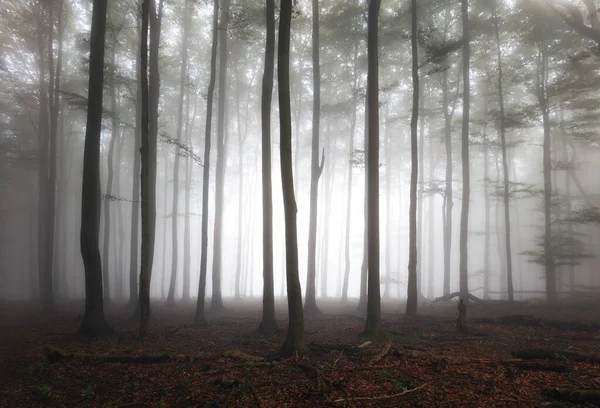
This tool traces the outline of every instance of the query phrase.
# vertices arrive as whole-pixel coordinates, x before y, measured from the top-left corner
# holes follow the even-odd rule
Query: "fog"
[[[546,298],[545,258],[553,257],[559,298],[600,287],[596,242],[600,237],[597,214],[599,190],[598,136],[596,131],[598,62],[593,43],[563,22],[568,13],[534,1],[505,2],[499,9],[508,174],[510,182],[510,231],[514,299]],[[10,0],[1,12],[0,105],[0,299],[39,301],[45,268],[51,271],[51,294],[57,303],[85,298],[85,275],[80,249],[82,167],[86,119],[88,59],[92,3],[78,0],[61,1],[62,11],[48,10],[35,2]],[[204,2],[165,2],[159,51],[160,81],[156,194],[156,235],[151,286],[151,299],[166,299],[171,288],[175,301],[197,297],[201,254],[201,215],[208,211],[208,252],[207,297],[211,298],[215,210],[216,141],[211,152],[209,208],[202,208],[202,181],[213,6]],[[342,298],[347,247],[349,256],[348,299],[359,299],[365,235],[365,104],[367,75],[366,20],[363,3],[347,0],[320,4],[320,147],[325,161],[318,185],[316,252],[316,299]],[[417,264],[419,303],[459,291],[459,252],[462,181],[461,172],[462,80],[460,9],[437,0],[420,3],[419,57],[421,92],[418,144]],[[226,155],[222,235],[222,293],[225,304],[234,297],[262,299],[261,91],[264,62],[264,19],[261,1],[233,1],[227,36],[227,65],[224,84],[217,81],[212,121],[215,138],[220,90],[225,89],[224,151]],[[104,276],[105,303],[128,303],[140,270],[131,270],[132,206],[140,206],[140,197],[133,195],[136,119],[139,12],[133,2],[109,2],[105,57],[104,104],[100,151],[100,251]],[[482,2],[471,2],[470,126],[469,130],[471,183],[467,264],[469,293],[481,299],[508,299],[497,61],[492,9]],[[379,17],[380,269],[382,301],[406,300],[409,256],[410,117],[412,97],[409,6],[403,2],[383,1]],[[298,212],[299,273],[302,290],[306,291],[311,173],[311,133],[313,129],[313,73],[310,3],[300,0],[293,13],[290,70],[294,185]],[[272,120],[273,242],[274,285],[276,297],[286,297],[284,215],[280,170],[277,84],[275,80]],[[551,173],[551,254],[544,251],[544,120],[540,103],[548,103]],[[447,165],[446,129],[450,136],[453,200],[449,291],[444,289],[445,182]],[[182,47],[186,47],[187,65],[181,86]],[[42,154],[56,167],[54,174],[40,164]],[[57,128],[49,149],[44,142],[52,125]],[[53,219],[50,240],[41,239]],[[186,222],[190,232],[189,244],[185,239]],[[40,256],[50,246],[51,257]],[[178,208],[173,207],[176,184]],[[56,194],[48,195],[49,182]]]

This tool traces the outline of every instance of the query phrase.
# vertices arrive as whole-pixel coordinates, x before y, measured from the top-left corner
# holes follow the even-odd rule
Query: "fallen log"
[[[519,350],[512,353],[513,357],[525,360],[541,360],[562,361],[585,362],[597,363],[600,362],[600,356],[589,355],[568,351],[558,351],[549,349],[536,348],[530,349]]]
[[[560,388],[551,388],[546,390],[546,395],[559,400],[564,401],[579,403],[600,403],[600,390],[594,389],[582,389]]]
[[[168,362],[173,360],[173,356],[166,354],[142,355],[138,356],[124,355],[101,355],[79,354],[68,354],[56,349],[47,348],[43,350],[46,358],[49,363],[54,363],[66,360],[79,360],[88,362],[107,363],[121,363],[144,364],[151,364]]]

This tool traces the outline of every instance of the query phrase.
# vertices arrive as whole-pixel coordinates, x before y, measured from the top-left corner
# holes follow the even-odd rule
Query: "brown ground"
[[[156,316],[149,338],[138,338],[137,322],[131,322],[123,308],[114,307],[108,311],[109,321],[118,334],[110,337],[91,339],[75,336],[81,305],[71,305],[50,316],[41,316],[30,304],[0,303],[0,406],[5,407],[327,407],[560,407],[591,406],[595,403],[559,402],[547,393],[553,388],[600,389],[600,331],[596,325],[580,324],[569,328],[547,321],[518,318],[512,322],[494,321],[492,317],[511,315],[531,315],[555,321],[600,322],[600,302],[571,302],[552,308],[539,304],[506,305],[494,304],[468,305],[469,334],[457,334],[455,330],[456,302],[421,307],[419,319],[410,321],[401,318],[398,305],[386,304],[382,324],[384,331],[365,347],[359,348],[364,321],[352,313],[354,306],[342,307],[335,303],[320,302],[326,314],[306,322],[307,353],[297,358],[275,361],[259,361],[275,352],[284,339],[285,331],[268,335],[255,334],[260,315],[260,300],[243,303],[226,302],[230,309],[224,317],[202,326],[192,324],[193,306],[173,308],[158,305],[153,309]],[[150,364],[101,361],[106,356],[153,356],[166,353],[171,360]],[[556,361],[545,359],[525,360],[514,358],[513,352],[533,348],[550,349]],[[44,352],[45,348],[57,349],[73,357],[49,364]],[[582,354],[587,361],[577,362],[569,352]],[[285,329],[287,323],[282,319],[279,326]]]

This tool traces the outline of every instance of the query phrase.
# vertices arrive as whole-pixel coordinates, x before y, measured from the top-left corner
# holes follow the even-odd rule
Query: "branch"
[[[600,31],[598,19],[594,8],[592,6],[593,13],[590,12],[590,19],[592,23],[591,27],[585,24],[583,15],[580,9],[569,1],[571,0],[549,0],[549,5],[552,10],[564,20],[567,25],[568,25],[580,34],[594,41],[600,45]],[[587,1],[584,2],[590,11],[590,7]],[[565,10],[564,12],[558,9],[561,8]]]
[[[414,392],[424,387],[429,383],[425,383],[421,385],[421,386],[403,391],[403,392],[391,395],[386,395],[375,397],[364,397],[344,398],[333,400],[332,403],[337,403],[351,401],[372,401],[390,399],[402,396]]]

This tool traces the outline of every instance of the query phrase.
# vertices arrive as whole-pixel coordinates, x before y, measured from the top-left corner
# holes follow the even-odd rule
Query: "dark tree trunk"
[[[367,81],[368,109],[368,144],[366,149],[367,157],[367,205],[369,231],[368,236],[368,259],[367,314],[364,333],[367,336],[375,334],[378,329],[381,318],[380,301],[380,248],[379,225],[379,115],[378,74],[378,19],[381,0],[370,0],[368,12],[368,77]]]
[[[89,85],[86,131],[84,150],[82,196],[82,217],[81,224],[80,245],[85,271],[85,290],[86,294],[84,319],[79,330],[81,334],[95,335],[101,335],[113,332],[105,321],[104,312],[102,282],[102,268],[99,247],[100,201],[100,142],[102,115],[104,51],[106,28],[107,0],[94,0],[93,7],[90,42]]]
[[[413,100],[411,122],[411,172],[410,195],[409,224],[409,250],[408,281],[406,315],[412,317],[417,315],[418,292],[417,283],[417,238],[417,186],[419,167],[418,130],[419,108],[419,96],[420,91],[419,87],[418,37],[417,39],[418,29],[417,0],[411,0],[411,21],[412,25],[411,34],[412,62]],[[421,138],[421,145],[425,141]]]
[[[175,300],[178,264],[178,224],[179,202],[179,166],[182,140],[183,122],[183,114],[185,94],[185,86],[187,70],[188,56],[188,49],[190,26],[190,17],[189,2],[185,0],[185,8],[183,17],[182,34],[181,59],[179,92],[176,141],[174,165],[172,209],[172,236],[171,241],[172,245],[171,272],[169,291],[167,301],[169,304],[173,304]]]
[[[483,275],[484,280],[483,287],[483,296],[485,300],[489,300],[490,284],[490,275],[489,266],[491,233],[490,229],[491,219],[491,210],[489,192],[489,184],[491,181],[489,175],[489,145],[490,141],[487,134],[487,95],[483,95],[483,119],[484,123],[483,130],[483,161],[484,171],[483,183],[484,205],[484,212],[485,216],[484,223],[484,243],[483,262],[484,266]]]
[[[323,155],[320,164],[319,160],[320,118],[320,74],[319,49],[320,45],[319,36],[319,7],[318,0],[312,0],[312,51],[313,73],[313,105],[312,128],[311,157],[310,209],[308,236],[308,256],[307,275],[306,298],[304,308],[304,313],[309,317],[320,313],[316,301],[316,246],[317,224],[318,190],[319,180],[323,170]]]
[[[470,110],[470,49],[469,16],[468,14],[469,0],[461,0],[462,27],[463,41],[463,104],[462,129],[461,152],[462,178],[463,185],[462,198],[460,232],[460,252],[459,275],[459,286],[460,296],[465,300],[469,293],[468,284],[468,227],[470,196],[470,173],[469,150],[469,132]]]
[[[508,162],[506,148],[506,132],[504,102],[503,80],[502,63],[502,57],[500,39],[499,21],[496,8],[497,6],[497,0],[494,3],[493,16],[494,20],[497,54],[497,66],[498,82],[497,80],[499,102],[500,118],[500,139],[502,154],[503,178],[503,195],[504,207],[505,241],[507,276],[507,283],[508,297],[509,301],[513,301],[514,297],[512,263],[511,235],[510,216],[510,206],[509,183]]]
[[[135,111],[136,116],[135,127],[135,136],[134,149],[132,197],[131,222],[131,239],[129,275],[130,295],[130,299],[129,303],[130,307],[138,304],[138,275],[139,249],[140,228],[139,224],[140,212],[140,203],[141,153],[142,112],[141,67],[141,55],[137,52],[136,69],[137,88],[136,92]],[[141,26],[139,29],[141,34]]]
[[[281,0],[278,48],[278,69],[277,74],[278,82],[280,124],[280,154],[285,222],[286,264],[286,273],[288,301],[289,322],[287,335],[280,351],[282,355],[289,356],[304,351],[304,319],[302,305],[302,297],[298,271],[297,213],[292,168],[292,138],[291,125],[289,68],[290,32],[292,9],[292,0]]]
[[[227,45],[228,39],[228,30],[230,7],[230,0],[223,0],[221,8],[221,19],[219,27],[220,33],[219,56],[219,91],[217,121],[217,135],[216,139],[217,145],[216,171],[215,184],[215,204],[213,250],[212,287],[211,309],[216,315],[223,310],[222,291],[221,287],[222,269],[222,231],[224,190],[226,159],[226,151],[227,127],[225,119],[227,106],[226,102],[227,96],[227,65],[228,49]]]
[[[275,0],[266,0],[266,29],[265,63],[263,76],[261,106],[262,144],[262,194],[263,216],[263,304],[262,319],[258,329],[262,332],[269,332],[277,329],[275,314],[273,270],[273,229],[271,147],[271,110],[274,74],[275,26]]]
[[[205,141],[203,167],[202,215],[201,226],[201,249],[200,272],[197,304],[195,320],[199,322],[205,322],[205,299],[206,285],[207,263],[208,239],[208,208],[209,194],[210,172],[210,160],[212,117],[216,70],[218,35],[218,0],[214,0],[213,9],[213,18],[210,75],[207,97],[207,106],[205,128]]]
[[[159,0],[158,11],[154,0],[144,0],[142,4],[142,29],[143,33],[142,48],[142,116],[142,145],[141,193],[142,197],[142,235],[140,273],[140,310],[141,318],[140,331],[142,335],[147,334],[150,315],[150,288],[155,239],[156,217],[156,177],[159,91],[160,83],[158,59],[163,4],[163,0]],[[149,59],[148,54],[147,29],[148,23],[150,28],[150,40]],[[148,17],[144,20],[144,12]],[[145,107],[143,101],[147,101]]]

